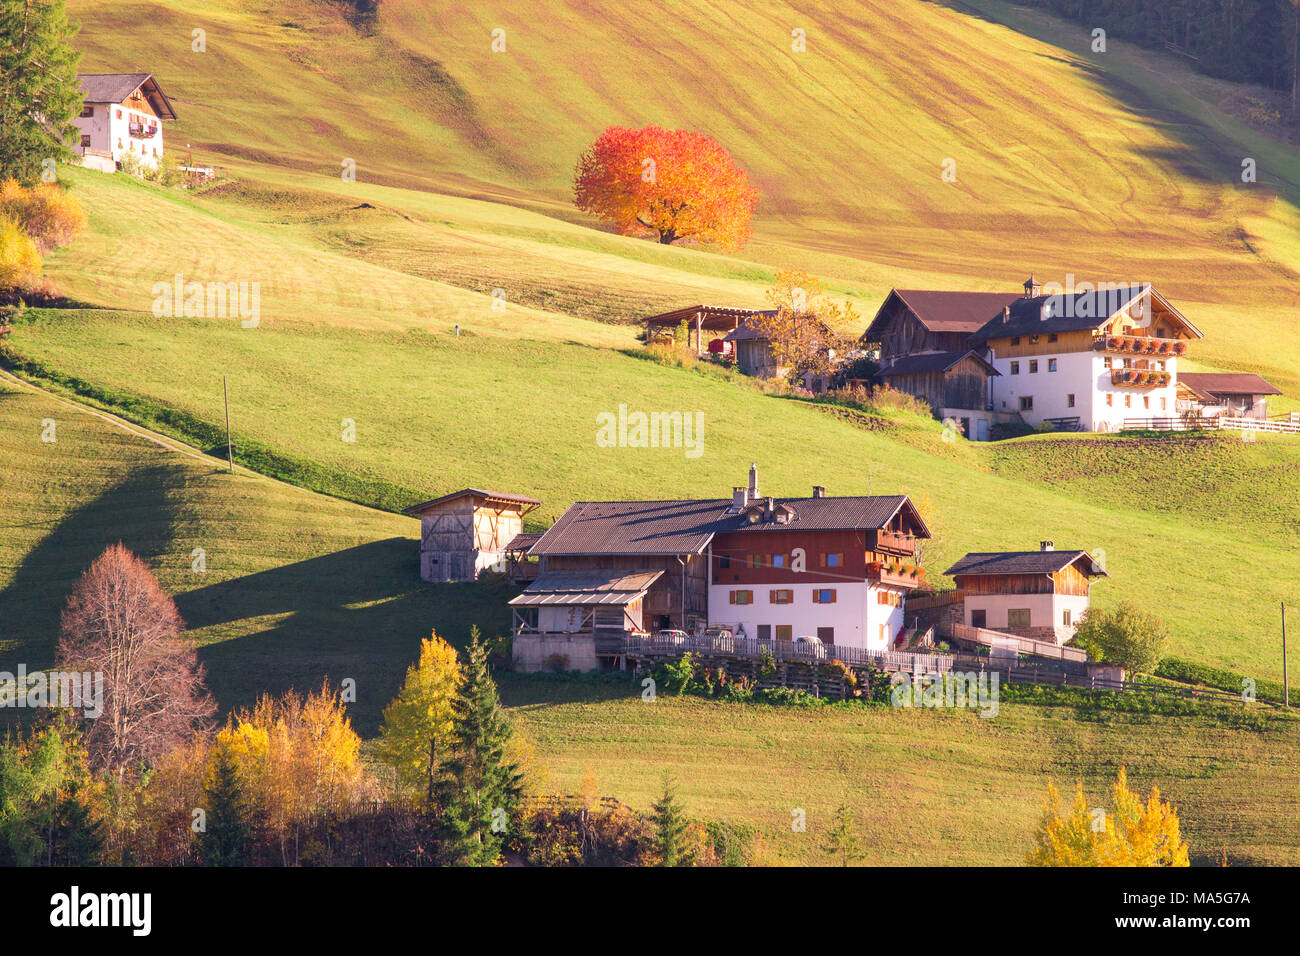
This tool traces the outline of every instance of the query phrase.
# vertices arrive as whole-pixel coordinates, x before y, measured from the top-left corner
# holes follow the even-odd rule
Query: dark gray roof
[[[986,359],[973,349],[961,351],[920,353],[901,357],[881,369],[879,373],[882,377],[946,372],[966,357],[970,356],[981,365],[992,375],[1000,374]]]
[[[972,574],[992,575],[1013,574],[1048,574],[1057,572],[1082,558],[1081,570],[1090,576],[1107,576],[1101,566],[1085,551],[1040,550],[1021,552],[969,553],[943,573],[949,576]]]
[[[1281,391],[1258,375],[1253,373],[1204,373],[1178,372],[1178,383],[1205,397],[1217,395],[1282,395]]]
[[[569,605],[625,605],[643,596],[646,591],[664,572],[660,570],[630,573],[624,570],[552,572],[541,575],[520,594],[508,602],[512,606]]]
[[[1006,321],[1000,311],[971,336],[973,340],[980,341],[1008,336],[1077,331],[1096,328],[1140,296],[1148,286],[1135,285],[1120,288],[1018,298],[1008,304],[1009,317]],[[1044,319],[1044,307],[1050,309]]]
[[[699,553],[707,546],[714,532],[714,526],[731,502],[720,500],[670,500],[661,501],[575,502],[529,551],[533,555],[562,554],[640,554],[675,555]]]
[[[577,502],[530,549],[530,555],[624,554],[678,555],[700,553],[718,533],[753,531],[872,530],[884,527],[903,508],[909,509],[924,538],[930,536],[925,524],[905,495],[888,496],[797,498],[774,498],[774,504],[791,507],[795,516],[788,524],[768,522],[751,523],[745,513],[728,513],[733,505],[731,499],[707,500]]]
[[[924,532],[923,537],[929,537],[929,532],[920,516],[905,495],[889,496],[860,496],[805,498],[774,498],[774,506],[784,505],[794,510],[795,516],[788,524],[751,523],[744,513],[724,516],[716,523],[716,532],[839,530],[874,530],[882,528],[904,507],[910,510],[915,521]]]

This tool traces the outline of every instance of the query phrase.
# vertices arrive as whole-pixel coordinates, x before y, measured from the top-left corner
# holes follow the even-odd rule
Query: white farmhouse
[[[1032,277],[1025,285],[1025,294],[1009,303],[972,336],[998,374],[990,380],[993,410],[1018,413],[1025,423],[1035,426],[1045,421],[1060,429],[1118,431],[1128,422],[1173,417],[1177,410],[1177,365],[1190,340],[1204,335],[1149,284],[1080,290],[1046,295]]]
[[[142,168],[156,169],[164,153],[162,121],[176,119],[174,108],[151,73],[131,74],[86,74],[78,76],[84,95],[82,114],[72,120],[79,130],[79,140],[73,147],[82,157],[82,165],[106,172],[114,172],[127,156],[134,156]]]

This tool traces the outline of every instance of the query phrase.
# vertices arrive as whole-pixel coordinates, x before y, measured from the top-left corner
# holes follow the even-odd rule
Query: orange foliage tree
[[[638,129],[610,125],[579,159],[575,172],[575,204],[581,209],[612,223],[623,235],[654,234],[663,245],[687,238],[714,243],[728,251],[740,250],[748,240],[753,211],[759,200],[757,191],[749,185],[747,174],[721,145],[705,134],[686,130],[668,130],[653,125]]]
[[[803,271],[783,270],[777,274],[775,282],[765,294],[775,310],[772,314],[758,314],[748,320],[747,326],[769,342],[777,366],[790,370],[792,379],[831,375],[845,354],[853,347],[854,339],[841,330],[855,327],[860,320],[851,303],[838,303],[826,296],[821,281]]]

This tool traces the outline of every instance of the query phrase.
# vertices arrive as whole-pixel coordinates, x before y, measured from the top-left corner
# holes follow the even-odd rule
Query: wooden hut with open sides
[[[468,488],[406,508],[404,513],[421,518],[420,577],[427,581],[475,581],[484,569],[506,570],[511,542],[523,531],[523,517],[542,503],[538,500],[525,496]]]

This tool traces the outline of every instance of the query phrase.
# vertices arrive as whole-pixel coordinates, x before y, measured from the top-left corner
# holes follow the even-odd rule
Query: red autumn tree
[[[94,766],[115,771],[121,777],[180,745],[215,713],[216,705],[208,691],[194,645],[180,636],[184,625],[176,607],[144,562],[119,543],[106,549],[78,581],[64,609],[57,658],[60,669],[103,675],[102,713],[86,720],[84,743]]]
[[[731,252],[742,248],[749,238],[751,215],[760,198],[730,154],[710,136],[697,132],[649,126],[639,129],[609,126],[580,158],[575,169],[575,203],[579,208],[614,224],[622,235],[654,234],[663,245],[687,238],[714,243]]]

